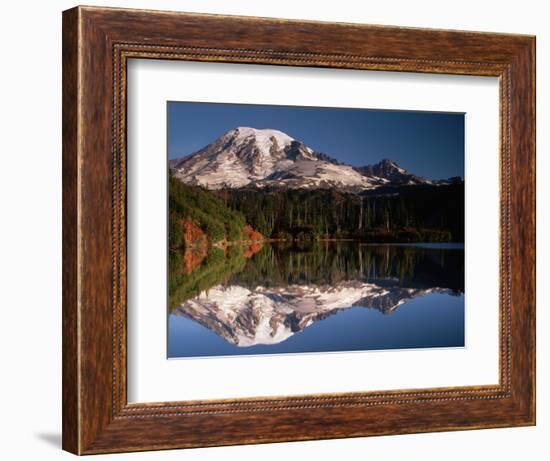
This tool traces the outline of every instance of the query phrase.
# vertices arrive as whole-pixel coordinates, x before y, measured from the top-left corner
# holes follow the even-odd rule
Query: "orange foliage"
[[[244,230],[243,228],[243,233],[245,237],[245,240],[254,241],[260,241],[264,240],[264,236],[249,225],[245,225]]]
[[[183,270],[184,274],[189,274],[201,264],[205,258],[207,254],[207,249],[205,245],[201,247],[193,248],[184,252],[183,259]]]
[[[202,246],[207,244],[207,238],[204,232],[190,219],[185,218],[182,220],[183,232],[183,241],[186,246]]]
[[[257,242],[253,243],[244,250],[243,254],[245,258],[251,258],[251,257],[262,249],[263,245],[261,242]]]

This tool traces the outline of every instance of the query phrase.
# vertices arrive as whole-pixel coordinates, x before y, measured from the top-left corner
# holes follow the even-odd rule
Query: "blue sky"
[[[260,105],[168,102],[168,155],[170,159],[188,155],[212,142],[226,132],[238,126],[279,129],[310,147],[351,165],[360,166],[375,163],[384,158],[392,159],[411,172],[432,179],[438,179],[464,175],[464,114],[398,111]]]

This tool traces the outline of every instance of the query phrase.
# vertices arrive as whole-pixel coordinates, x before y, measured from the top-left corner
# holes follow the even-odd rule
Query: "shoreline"
[[[182,247],[181,249],[186,250],[207,249],[213,247],[223,249],[231,246],[244,245],[264,244],[271,243],[313,243],[317,242],[322,243],[356,242],[361,246],[369,246],[392,245],[400,246],[415,245],[437,245],[446,246],[444,245],[455,246],[460,245],[464,246],[465,242],[445,242],[423,241],[418,241],[400,242],[396,241],[390,242],[363,241],[359,239],[340,238],[334,238],[310,240],[291,240],[268,238],[269,239],[255,240],[227,241],[222,241],[214,243],[203,243],[196,245],[189,244]]]

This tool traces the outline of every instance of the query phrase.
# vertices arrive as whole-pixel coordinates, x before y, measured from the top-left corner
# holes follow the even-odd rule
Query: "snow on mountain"
[[[226,286],[218,285],[183,303],[172,313],[189,318],[201,324],[236,346],[245,347],[261,344],[277,344],[314,323],[340,311],[355,306],[366,306],[388,314],[412,298],[434,292],[445,292],[449,290],[437,288],[423,289],[399,287],[385,287],[360,281],[348,281],[336,285],[292,285],[280,287],[269,287],[259,286],[253,289],[237,285]]]
[[[376,164],[357,167],[347,165],[323,153],[315,151],[301,142],[278,130],[272,129],[259,129],[248,127],[238,127],[227,132],[212,143],[189,156],[170,161],[170,167],[175,177],[188,184],[202,186],[209,189],[236,188],[247,186],[262,188],[269,187],[283,187],[296,189],[335,188],[342,190],[361,191],[386,185],[449,184],[451,180],[431,181],[407,172],[393,161],[385,159]]]
[[[299,188],[346,187],[365,189],[374,187],[378,183],[364,176],[348,165],[344,165],[324,154],[316,152],[304,144],[277,130],[269,129],[258,129],[247,127],[239,127],[229,131],[212,143],[190,156],[170,161],[170,166],[176,178],[188,184],[200,185],[209,189],[236,188],[246,186],[267,187],[265,186]]]
[[[238,188],[262,179],[270,175],[275,171],[283,169],[293,162],[287,158],[286,152],[293,142],[293,138],[277,130],[262,130],[246,127],[240,127],[229,131],[212,143],[188,157],[171,161],[170,166],[175,173],[176,177],[186,183],[191,184],[201,185],[210,189],[218,189],[223,187]],[[311,155],[310,150],[305,150],[304,156]]]
[[[369,178],[357,173],[351,166],[345,165],[338,165],[324,161],[318,160],[300,160],[293,163],[288,169],[276,172],[256,184],[259,187],[270,187],[309,188],[314,189],[335,187],[339,189],[351,188],[354,189],[369,189],[374,187],[376,183]]]

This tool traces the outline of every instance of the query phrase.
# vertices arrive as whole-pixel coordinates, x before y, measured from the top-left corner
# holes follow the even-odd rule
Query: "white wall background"
[[[2,407],[0,411],[0,452],[3,459],[68,459],[72,456],[60,450],[61,400],[61,11],[77,4],[70,1],[59,0],[44,2],[4,2],[0,18],[2,57],[0,95],[0,266],[0,349],[2,353],[0,388]],[[503,461],[521,459],[542,460],[548,458],[550,430],[550,365],[550,316],[545,311],[548,307],[548,283],[544,286],[550,254],[542,237],[550,231],[550,221],[544,211],[550,199],[550,181],[543,182],[545,176],[550,177],[550,162],[542,155],[549,148],[550,137],[542,128],[550,125],[550,95],[545,84],[550,78],[550,16],[541,0],[495,1],[463,0],[458,2],[390,0],[369,3],[352,0],[301,2],[294,0],[260,1],[254,0],[176,0],[90,1],[86,4],[335,21],[537,34],[538,176],[538,348],[538,423],[536,427],[337,440],[117,455],[117,459],[154,460],[281,459],[370,459],[467,460],[485,456]]]

